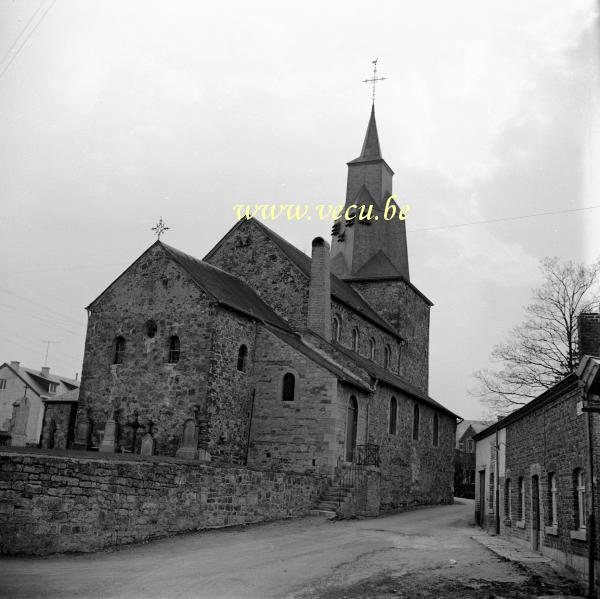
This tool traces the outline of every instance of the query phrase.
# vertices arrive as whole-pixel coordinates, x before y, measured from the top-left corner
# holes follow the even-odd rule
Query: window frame
[[[176,364],[180,361],[181,357],[181,343],[180,339],[178,335],[170,335],[169,340],[167,362],[170,364]],[[176,343],[177,347],[175,349],[174,344]]]
[[[413,407],[413,428],[412,437],[413,441],[419,441],[420,437],[420,407],[416,402]]]
[[[432,420],[432,443],[433,447],[439,447],[439,417],[437,413],[438,412],[434,412]]]
[[[245,373],[247,369],[247,365],[249,352],[246,344],[244,342],[239,346],[238,351],[237,362],[236,367],[238,372]]]
[[[388,426],[388,435],[397,435],[397,419],[398,405],[396,397],[392,396],[389,401]]]
[[[385,344],[384,348],[383,361],[383,366],[386,370],[390,368],[391,358],[391,349],[389,345],[390,344]]]
[[[548,499],[549,503],[548,516],[548,525],[554,527],[558,526],[558,488],[556,474],[552,472],[548,474]]]
[[[121,335],[117,335],[113,341],[113,365],[123,364],[126,348],[126,339]]]
[[[357,327],[353,327],[351,334],[351,344],[352,350],[356,352],[357,353],[359,353],[360,343],[360,336],[359,331]]]
[[[337,314],[334,314],[332,321],[332,337],[333,341],[339,342],[341,337],[342,323],[341,317]]]
[[[576,522],[578,530],[586,530],[587,526],[586,481],[585,474],[583,468],[576,469],[575,488],[575,494],[577,513],[576,512],[577,520]]]
[[[371,360],[371,361],[375,361],[376,353],[376,341],[374,337],[369,338],[369,349],[370,353],[369,356]]]
[[[509,477],[505,482],[505,490],[504,505],[505,519],[512,520],[512,482]]]
[[[0,391],[5,390],[7,385],[7,379],[3,378],[1,379],[0,380]]]
[[[296,401],[297,395],[297,386],[296,381],[297,377],[296,373],[286,369],[281,378],[280,389],[280,401],[283,403],[291,403]],[[293,383],[292,391],[292,395],[291,399],[286,397],[286,393],[285,382],[288,375],[292,377],[292,385]]]

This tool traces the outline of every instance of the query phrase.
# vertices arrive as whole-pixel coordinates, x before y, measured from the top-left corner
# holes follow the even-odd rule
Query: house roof
[[[475,434],[482,431],[495,422],[491,421],[469,420],[464,420],[457,425],[456,436],[457,441],[465,434],[470,426]]]
[[[49,397],[42,399],[46,403],[77,403],[79,399],[79,388],[76,388],[56,396]]]
[[[18,377],[35,393],[39,396],[48,396],[50,392],[49,389],[49,383],[57,384],[57,390],[50,396],[55,397],[79,387],[79,381],[59,375],[53,374],[44,375],[41,370],[33,369],[19,365],[17,366],[10,363],[5,363],[0,366],[0,370],[4,368],[8,368]]]
[[[402,338],[398,331],[389,323],[379,315],[353,287],[333,274],[331,274],[331,295],[342,303],[360,313],[363,317],[397,338]],[[292,262],[310,279],[311,258],[255,218],[248,221],[253,223],[271,239]],[[243,221],[239,221],[235,226],[239,226]],[[207,256],[211,256],[212,250]]]
[[[473,437],[476,441],[480,440],[501,429],[519,420],[539,408],[554,400],[559,398],[565,393],[571,390],[573,386],[578,386],[579,378],[576,373],[571,373],[542,394],[520,408],[481,431]]]

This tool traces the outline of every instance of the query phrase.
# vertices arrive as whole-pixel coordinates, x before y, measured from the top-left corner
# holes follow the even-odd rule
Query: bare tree
[[[577,318],[580,313],[592,310],[597,300],[593,293],[600,274],[600,262],[587,266],[570,262],[562,263],[556,258],[545,258],[540,266],[543,276],[543,284],[532,292],[533,300],[525,309],[526,319],[522,324],[511,331],[506,341],[494,346],[491,359],[500,365],[497,370],[481,370],[475,373],[480,388],[472,392],[497,415],[504,414],[526,403],[575,370],[578,363],[577,336]]]

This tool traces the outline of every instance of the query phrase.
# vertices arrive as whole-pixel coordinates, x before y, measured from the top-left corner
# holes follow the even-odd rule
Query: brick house
[[[243,464],[256,468],[315,473],[335,479],[356,464],[368,465],[377,473],[378,509],[389,510],[416,503],[451,503],[453,495],[453,451],[457,416],[428,396],[429,301],[409,280],[404,220],[386,221],[382,219],[368,223],[342,221],[333,226],[332,248],[321,238],[314,239],[310,258],[256,219],[239,221],[201,261],[158,240],[90,304],[77,423],[77,443],[80,448],[140,452],[142,435],[152,432],[156,453]],[[380,215],[391,190],[392,171],[381,156],[373,111],[360,157],[349,163],[346,205],[372,203]],[[192,444],[191,453],[182,450],[186,436]]]
[[[580,351],[588,354],[581,357],[579,369],[529,403],[476,435],[476,473],[475,518],[480,525],[495,532],[497,527],[500,533],[565,564],[583,574],[587,571],[590,532],[587,517],[591,509],[589,443],[591,438],[594,461],[594,479],[598,477],[598,460],[600,456],[600,430],[597,416],[582,409],[591,402],[599,400],[600,388],[600,360],[594,356],[600,355],[600,318],[598,314],[582,314],[579,321]],[[599,554],[598,533],[596,522],[596,562]],[[597,511],[598,493],[596,484],[594,501]]]
[[[17,360],[0,365],[0,434],[7,440],[7,444],[15,446],[37,446],[40,441],[45,410],[45,401],[51,401],[79,388],[79,382],[73,379],[59,375],[51,374],[49,367],[43,367],[39,370],[22,366]]]
[[[492,423],[490,421],[464,420],[457,425],[455,453],[454,483],[455,497],[474,498],[475,488],[475,446],[474,435],[482,431]]]

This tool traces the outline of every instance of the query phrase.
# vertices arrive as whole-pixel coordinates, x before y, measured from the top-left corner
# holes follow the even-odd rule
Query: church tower
[[[393,171],[382,157],[373,105],[360,156],[348,163],[348,174],[345,207],[344,213],[350,205],[356,205],[358,215],[362,207],[364,215],[372,205],[372,220],[361,220],[357,218],[346,221],[343,217],[334,224],[332,232],[331,255],[331,271],[342,279],[363,280],[393,277],[402,277],[409,280],[409,273],[405,221],[398,219],[399,209],[393,199],[389,201],[396,209],[395,214],[390,218],[392,210],[388,210],[388,221],[384,212],[388,199],[392,194],[392,185]]]

